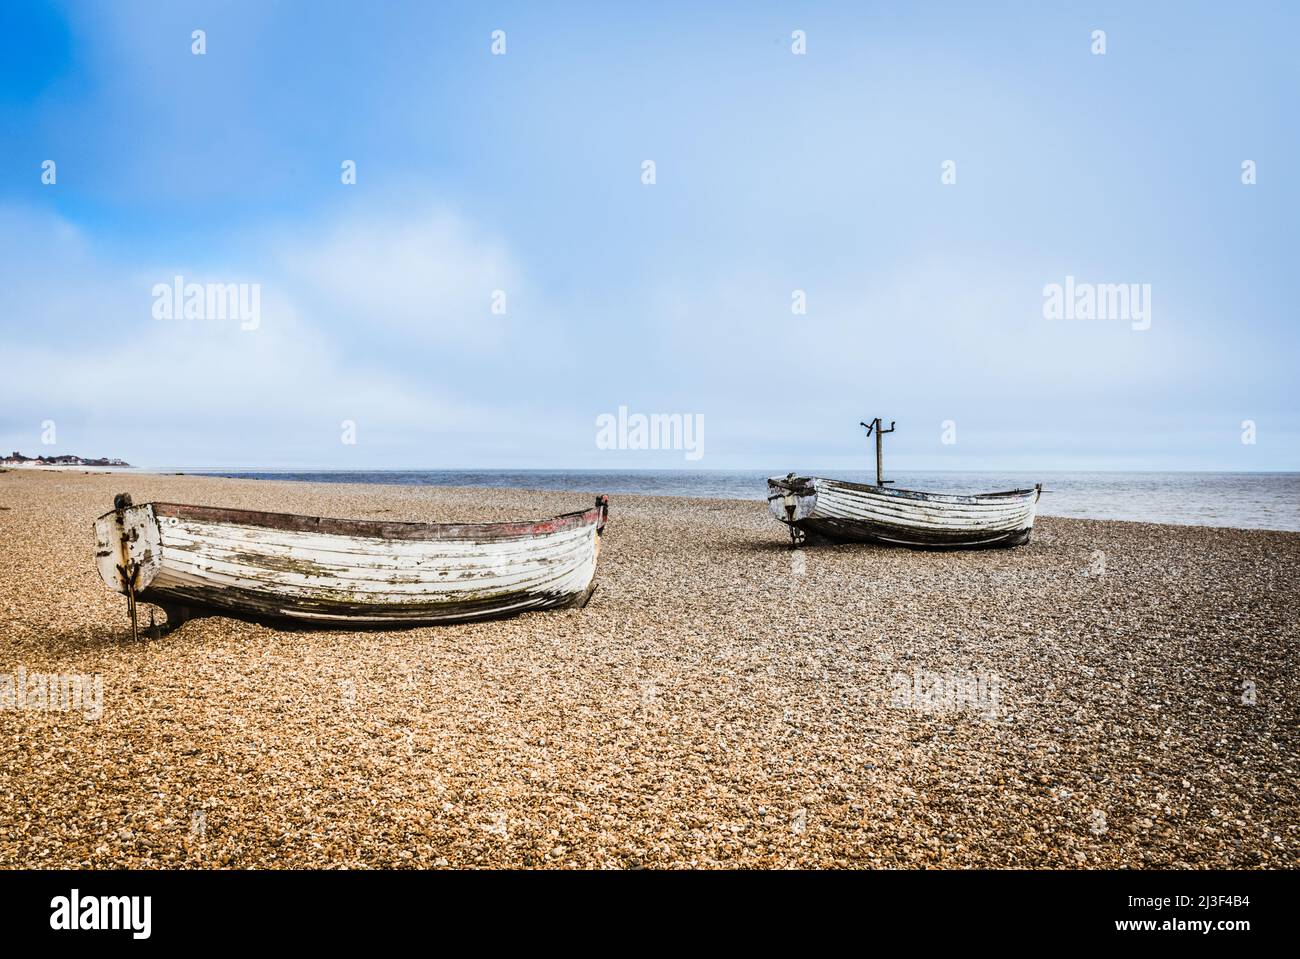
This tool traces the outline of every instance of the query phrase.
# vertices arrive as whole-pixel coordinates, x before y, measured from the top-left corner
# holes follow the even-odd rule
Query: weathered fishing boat
[[[1022,545],[1030,540],[1040,488],[970,495],[945,494],[878,487],[818,477],[788,477],[768,479],[770,510],[777,519],[790,526],[797,543],[806,532],[841,541],[874,542],[915,547],[962,549]]]
[[[163,606],[169,629],[194,616],[213,613],[306,623],[369,626],[462,622],[549,608],[585,605],[592,592],[600,544],[608,513],[608,497],[599,496],[593,508],[534,522],[479,524],[436,524],[338,519],[166,503],[132,504],[129,495],[119,495],[112,510],[95,521],[97,568],[108,587],[127,596],[134,631],[137,600]]]
[[[1041,484],[1032,488],[969,495],[937,493],[886,488],[881,465],[881,434],[892,432],[895,426],[882,430],[879,418],[863,425],[876,436],[877,483],[873,485],[791,474],[768,479],[769,507],[773,515],[788,526],[794,545],[800,545],[809,533],[837,541],[882,543],[916,548],[965,549],[1018,546],[1030,541]]]

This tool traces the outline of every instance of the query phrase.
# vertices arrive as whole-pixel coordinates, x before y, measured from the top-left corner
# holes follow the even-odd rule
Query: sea
[[[894,488],[963,493],[1023,488],[1042,481],[1044,490],[1038,509],[1044,515],[1206,526],[1300,531],[1300,473],[1126,472],[1038,472],[934,471],[890,473]],[[703,498],[765,500],[767,493],[765,471],[679,470],[380,470],[372,471],[218,470],[180,469],[196,475],[311,482],[515,488]],[[856,482],[874,482],[874,473],[837,471],[819,474]]]

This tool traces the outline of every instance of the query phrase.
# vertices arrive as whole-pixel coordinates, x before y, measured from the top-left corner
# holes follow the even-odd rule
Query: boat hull
[[[941,494],[866,485],[816,477],[790,477],[769,478],[769,508],[775,518],[800,532],[842,542],[868,542],[925,549],[969,549],[1013,547],[1030,541],[1040,488],[971,495]]]
[[[603,496],[592,509],[533,523],[451,525],[345,520],[162,503],[123,507],[96,520],[97,566],[109,588],[165,608],[170,625],[205,612],[302,623],[377,626],[462,622],[585,603],[592,590],[608,502]]]

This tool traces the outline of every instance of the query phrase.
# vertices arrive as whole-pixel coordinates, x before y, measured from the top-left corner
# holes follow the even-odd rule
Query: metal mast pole
[[[883,486],[887,482],[883,480],[883,449],[882,434],[895,431],[895,422],[891,420],[891,425],[889,429],[882,429],[882,418],[876,417],[871,423],[861,422],[860,425],[866,428],[868,437],[874,432],[876,441],[876,458],[877,486]]]
[[[876,464],[877,480],[876,485],[883,486],[883,467],[882,463],[883,445],[881,422],[880,418],[875,418],[873,424],[875,428],[876,450]]]

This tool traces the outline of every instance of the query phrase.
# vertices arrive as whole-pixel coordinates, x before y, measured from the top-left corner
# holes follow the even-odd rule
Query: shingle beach
[[[584,610],[530,613],[509,620],[387,631],[285,629],[219,617],[194,620],[162,638],[130,641],[125,599],[106,590],[94,569],[92,519],[111,508],[113,496],[335,516],[436,522],[528,519],[588,507],[596,490],[567,493],[297,483],[176,476],[23,470],[0,473],[0,681],[59,673],[102,677],[102,714],[0,702],[0,867],[1053,867],[1293,867],[1300,859],[1300,534],[1042,518],[1028,547],[987,552],[941,553],[842,545],[793,549],[760,502],[613,496],[593,600]]]

